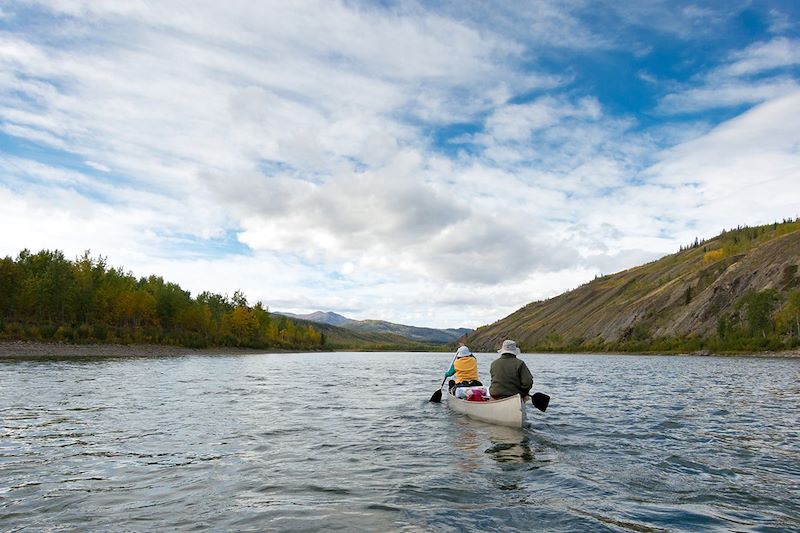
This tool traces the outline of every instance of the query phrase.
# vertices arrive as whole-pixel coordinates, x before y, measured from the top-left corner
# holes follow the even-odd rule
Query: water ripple
[[[0,362],[0,528],[4,530],[226,530],[453,531],[476,530],[531,531],[785,531],[800,530],[800,430],[796,407],[800,398],[800,360],[606,356],[524,356],[535,375],[538,388],[554,396],[546,415],[530,408],[528,427],[515,429],[487,425],[450,413],[445,405],[427,402],[450,359],[449,354],[337,354],[316,354]],[[481,374],[487,376],[491,355],[478,355]]]

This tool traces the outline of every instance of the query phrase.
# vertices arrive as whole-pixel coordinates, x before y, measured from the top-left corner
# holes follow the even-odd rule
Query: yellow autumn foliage
[[[726,254],[725,254],[724,250],[720,249],[715,249],[717,250],[712,250],[704,254],[703,261],[708,264],[718,261],[724,258]]]

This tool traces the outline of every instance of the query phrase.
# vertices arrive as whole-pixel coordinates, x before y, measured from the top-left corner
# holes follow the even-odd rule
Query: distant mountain
[[[414,341],[399,335],[384,333],[361,332],[338,326],[289,317],[288,318],[300,324],[309,324],[324,335],[324,343],[327,348],[335,350],[360,350],[379,351],[386,350],[399,351],[430,350],[434,344]]]
[[[354,320],[332,312],[317,311],[312,313],[302,315],[282,312],[273,312],[281,315],[296,319],[335,326],[363,334],[389,335],[393,339],[399,338],[416,342],[436,344],[448,344],[454,342],[473,330],[466,328],[455,328],[441,329],[411,326],[376,320]]]
[[[656,261],[614,274],[600,277],[576,289],[544,301],[533,302],[502,319],[469,333],[464,341],[474,350],[494,350],[507,338],[515,339],[527,351],[697,351],[777,350],[796,348],[800,343],[800,219],[752,228],[746,227],[724,232],[709,241],[696,241],[685,249]]]
[[[274,312],[278,314],[292,318],[313,322],[321,324],[326,324],[336,326],[341,326],[354,321],[350,319],[333,312],[316,311],[308,314],[294,314],[286,312]]]
[[[356,331],[376,333],[388,333],[398,335],[415,341],[439,344],[446,344],[454,342],[473,330],[466,328],[459,328],[439,329],[411,326],[376,320],[363,320],[361,321],[352,321],[342,325],[342,327]]]

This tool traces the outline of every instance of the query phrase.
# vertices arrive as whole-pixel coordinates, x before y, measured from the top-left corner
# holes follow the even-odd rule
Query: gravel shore
[[[190,355],[234,355],[272,353],[278,353],[283,351],[276,350],[241,348],[230,348],[226,347],[201,349],[176,346],[154,345],[150,344],[132,345],[106,344],[74,344],[27,342],[17,341],[15,342],[0,342],[0,358],[76,357],[160,357]]]

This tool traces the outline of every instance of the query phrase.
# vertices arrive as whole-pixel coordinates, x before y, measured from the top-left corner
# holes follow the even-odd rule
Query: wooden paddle
[[[442,398],[442,388],[447,378],[446,374],[442,381],[438,390],[434,392],[429,401],[435,403],[440,403]],[[451,367],[454,362],[457,356],[456,354],[451,363]],[[449,366],[448,369],[449,371]]]

